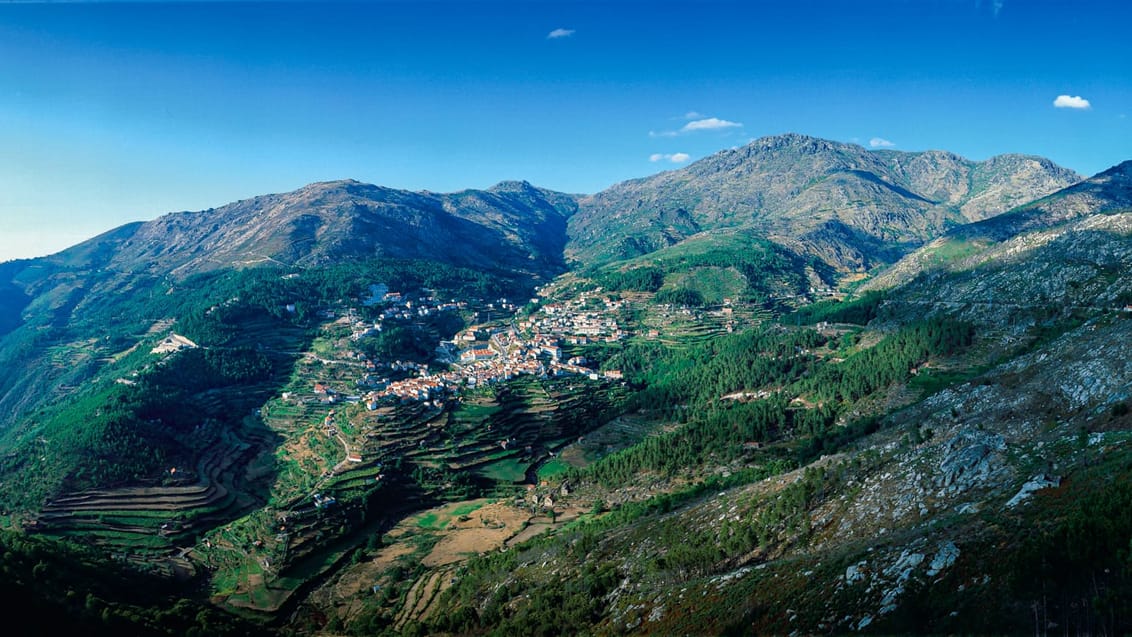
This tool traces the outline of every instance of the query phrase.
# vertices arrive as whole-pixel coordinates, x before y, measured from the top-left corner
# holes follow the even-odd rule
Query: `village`
[[[340,475],[365,475],[380,482],[382,471],[376,464],[400,458],[443,470],[474,470],[504,483],[524,480],[532,464],[549,452],[545,440],[559,446],[569,437],[562,433],[578,426],[553,414],[585,411],[575,404],[589,389],[615,393],[625,391],[622,371],[601,363],[632,340],[694,340],[732,331],[734,324],[758,319],[744,308],[741,318],[730,301],[708,308],[651,303],[651,296],[611,293],[599,287],[564,290],[557,285],[540,288],[531,299],[440,299],[434,290],[395,291],[382,284],[372,284],[367,297],[321,310],[322,334],[303,355],[288,390],[264,412],[270,426],[281,431],[312,424],[297,457],[318,456],[325,460],[308,463],[305,473],[316,478],[304,490],[313,494]],[[385,347],[411,332],[411,357],[395,357],[402,349]],[[589,400],[595,408],[603,401]]]
[[[589,362],[582,356],[565,357],[562,345],[580,346],[598,342],[617,342],[629,336],[613,316],[623,303],[605,297],[596,304],[584,295],[577,300],[540,306],[538,298],[531,298],[530,307],[538,308],[521,320],[516,319],[517,305],[506,299],[471,305],[465,301],[438,302],[427,289],[419,295],[402,294],[377,283],[371,287],[371,297],[363,302],[368,306],[380,304],[384,308],[375,321],[362,320],[357,309],[350,307],[336,323],[350,325],[352,342],[379,334],[389,324],[410,323],[441,312],[468,312],[473,319],[491,320],[462,330],[451,340],[441,340],[437,348],[436,361],[450,363],[450,369],[436,372],[423,362],[395,360],[384,363],[368,359],[359,352],[351,352],[352,363],[365,370],[355,383],[364,393],[360,395],[337,391],[325,382],[314,382],[313,391],[322,401],[331,403],[343,400],[364,402],[369,412],[396,401],[440,402],[465,390],[485,387],[524,375],[550,377],[577,374],[596,380],[600,378],[621,379],[620,370],[607,370],[601,373],[587,366]],[[378,371],[387,371],[398,380],[378,375]],[[326,318],[336,318],[332,312],[326,312]]]

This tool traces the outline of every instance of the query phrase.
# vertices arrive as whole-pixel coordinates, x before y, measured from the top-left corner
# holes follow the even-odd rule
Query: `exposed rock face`
[[[953,541],[948,540],[940,544],[936,554],[930,564],[926,574],[929,577],[934,577],[944,570],[953,565],[960,555],[960,551]]]
[[[995,471],[998,464],[996,454],[1003,452],[1006,448],[1003,436],[975,430],[964,430],[943,445],[944,458],[940,463],[936,485],[952,493],[962,492],[986,482]]]
[[[1061,476],[1052,476],[1045,474],[1039,474],[1028,481],[1022,486],[1018,493],[1009,500],[1006,504],[1006,508],[1013,508],[1029,498],[1035,492],[1043,489],[1059,487],[1061,483]]]
[[[915,570],[924,562],[924,554],[917,552],[913,552],[906,549],[895,562],[884,570],[883,574],[890,583],[890,587],[885,591],[880,601],[880,607],[877,613],[883,615],[889,613],[896,609],[896,602],[905,590],[905,586]]]
[[[859,146],[792,134],[760,138],[743,147],[718,153],[682,169],[622,183],[579,201],[579,213],[570,219],[568,257],[587,262],[626,258],[660,249],[702,232],[727,232],[750,227],[802,254],[816,256],[839,270],[860,270],[891,261],[951,226],[990,217],[1079,181],[1080,177],[1041,158],[1011,154],[976,163],[946,152],[868,151]]]

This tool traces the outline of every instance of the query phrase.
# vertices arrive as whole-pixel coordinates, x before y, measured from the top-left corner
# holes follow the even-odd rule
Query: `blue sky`
[[[615,182],[673,168],[764,135],[792,132],[900,150],[946,149],[977,160],[1008,151],[1039,154],[1088,175],[1132,157],[1132,50],[1132,3],[1119,0],[945,0],[621,1],[409,2],[264,2],[0,3],[0,260],[50,253],[128,221],[150,219],[169,211],[202,209],[267,192],[288,191],[314,181],[348,178],[399,188],[451,191],[518,179],[569,192],[595,192]]]

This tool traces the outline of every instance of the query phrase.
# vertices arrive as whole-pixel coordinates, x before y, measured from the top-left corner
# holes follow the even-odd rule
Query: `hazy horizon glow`
[[[721,1],[389,2],[2,3],[0,11],[0,261],[51,253],[127,222],[151,219],[169,211],[205,209],[260,194],[289,191],[311,182],[346,178],[411,190],[454,191],[520,178],[551,189],[587,194],[624,180],[674,168],[765,135],[792,132],[894,150],[945,149],[975,160],[1012,152],[1041,155],[1088,176],[1131,157],[1132,45],[1126,34],[1132,5],[1098,0],[918,0],[755,2]]]

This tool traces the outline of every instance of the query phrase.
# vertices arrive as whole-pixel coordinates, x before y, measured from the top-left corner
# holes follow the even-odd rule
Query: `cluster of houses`
[[[584,298],[563,304],[548,304],[529,319],[512,326],[471,328],[458,333],[451,342],[443,342],[440,347],[460,361],[446,372],[430,373],[426,364],[397,361],[381,366],[356,353],[365,370],[356,383],[363,394],[359,397],[348,397],[351,402],[360,399],[371,412],[390,400],[419,402],[440,401],[459,394],[462,388],[475,388],[509,380],[521,375],[554,376],[573,374],[586,376],[594,380],[601,378],[621,379],[619,371],[598,372],[587,367],[587,362],[582,356],[563,360],[562,343],[583,344],[598,340],[615,341],[627,337],[610,313],[620,308],[622,302],[604,298],[598,299],[604,310],[592,311],[595,301]],[[412,297],[390,290],[384,284],[370,286],[370,296],[362,302],[368,306],[382,304],[384,309],[380,318],[373,322],[361,321],[352,309],[342,318],[351,323],[353,340],[358,340],[379,332],[383,321],[413,319],[434,312],[459,310],[468,306],[463,302],[437,303],[430,294]],[[338,402],[336,393],[324,383],[315,383],[314,392],[324,402]],[[408,373],[407,377],[393,381],[377,373],[386,366],[393,372]],[[489,306],[506,311],[515,311],[515,305],[502,298]],[[331,436],[332,421],[329,416],[323,426]]]
[[[376,334],[382,330],[384,321],[410,321],[430,316],[435,313],[461,310],[467,307],[467,302],[453,300],[446,302],[439,301],[427,292],[422,296],[406,295],[397,291],[391,291],[383,284],[375,284],[370,286],[371,297],[363,300],[363,305],[370,306],[382,304],[385,310],[372,322],[359,319],[351,309],[346,318],[352,323],[352,340],[356,341]]]
[[[519,323],[519,328],[541,334],[555,335],[564,338],[571,344],[579,345],[597,341],[614,342],[628,337],[611,313],[621,308],[623,301],[606,298],[599,298],[604,310],[586,310],[590,305],[588,297],[584,294],[577,299],[569,302],[548,304],[541,307],[539,313],[529,319]]]
[[[376,409],[383,397],[393,397],[403,400],[426,401],[457,393],[461,387],[478,387],[508,380],[524,374],[542,376],[568,374],[593,374],[592,370],[584,367],[575,359],[563,363],[561,349],[556,338],[541,335],[529,341],[521,339],[513,331],[505,330],[490,335],[487,343],[477,342],[463,352],[460,357],[461,364],[456,369],[437,374],[425,374],[393,382],[381,390],[372,392],[366,396],[367,408]]]
[[[366,407],[371,411],[377,409],[383,397],[394,397],[404,400],[426,401],[438,397],[447,391],[449,384],[444,377],[454,373],[449,372],[442,375],[427,375],[409,378],[391,383],[385,388],[379,391],[370,392],[366,397]]]

